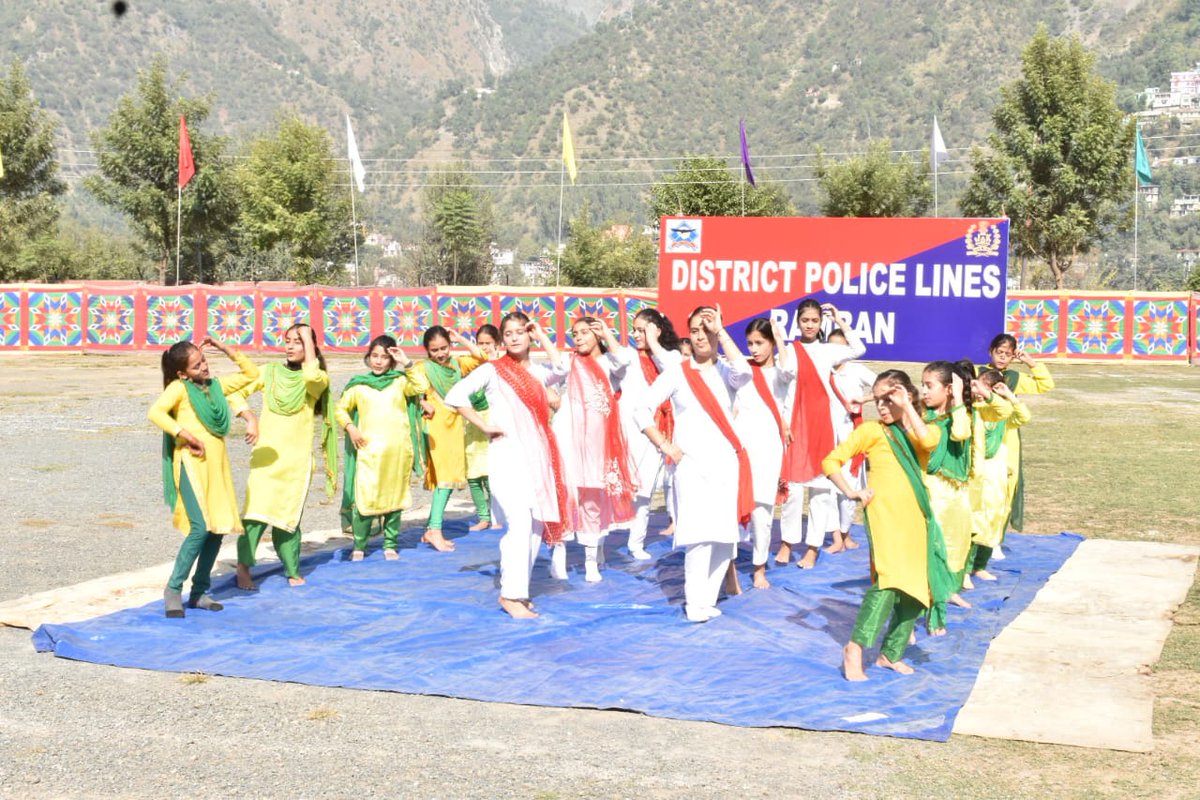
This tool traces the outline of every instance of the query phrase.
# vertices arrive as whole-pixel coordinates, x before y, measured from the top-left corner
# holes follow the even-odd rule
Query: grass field
[[[1146,670],[1157,696],[1154,721],[1155,753],[1134,754],[958,736],[945,744],[793,730],[747,731],[594,712],[504,707],[477,708],[472,713],[523,736],[527,725],[559,725],[584,738],[589,730],[654,731],[662,738],[636,744],[653,752],[684,741],[704,754],[705,786],[715,796],[739,794],[738,774],[761,756],[759,773],[745,783],[773,789],[762,796],[801,796],[1005,798],[1200,798],[1200,590],[1194,584],[1158,663]],[[1026,532],[1072,531],[1092,537],[1200,545],[1200,497],[1192,484],[1200,477],[1200,371],[1187,366],[1049,365],[1059,386],[1053,393],[1028,399],[1035,418],[1025,433],[1027,484]],[[136,404],[138,421],[157,387],[152,355],[111,357],[1,357],[0,417],[54,410],[40,401],[39,387],[56,384],[55,402],[87,408],[98,385],[115,403]],[[319,690],[280,684],[286,702],[307,703],[307,720],[352,727],[364,734],[375,731],[343,690]],[[95,681],[141,681],[165,693],[217,686],[232,703],[254,703],[259,682],[154,676],[87,666]],[[50,449],[22,465],[8,463],[7,472],[25,466],[39,483],[65,479],[76,461]],[[97,410],[98,428],[79,435],[105,449],[130,438],[118,419],[108,420]],[[122,507],[94,516],[95,536],[125,535],[131,519]],[[389,709],[436,707],[431,717],[459,707],[452,701],[429,699],[411,703],[379,699]],[[349,358],[336,358],[330,366],[337,385],[361,365]],[[29,530],[60,524],[54,508],[24,521]],[[543,797],[581,796],[579,790],[548,779]],[[631,777],[626,796],[674,796],[674,792],[646,791],[644,781]],[[760,765],[767,755],[779,758],[778,775],[765,773]],[[479,770],[504,770],[504,760],[483,758]],[[568,750],[551,757],[568,763],[579,755]],[[773,691],[748,682],[734,691]],[[246,740],[229,744],[251,749],[264,742]],[[145,502],[159,512],[152,486]],[[38,664],[38,672],[74,668]],[[267,796],[271,790],[264,785],[250,792]]]

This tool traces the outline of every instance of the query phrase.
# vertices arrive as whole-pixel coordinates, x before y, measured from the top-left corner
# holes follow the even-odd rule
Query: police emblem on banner
[[[699,253],[701,249],[701,242],[702,220],[696,219],[676,219],[668,222],[666,231],[665,248],[665,253]]]
[[[998,257],[1001,241],[1001,234],[999,228],[994,224],[972,224],[964,237],[967,255],[975,257]]]

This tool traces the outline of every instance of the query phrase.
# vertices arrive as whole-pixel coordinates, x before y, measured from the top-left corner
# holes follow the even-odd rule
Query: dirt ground
[[[1156,753],[1137,755],[956,736],[945,744],[777,729],[751,730],[615,712],[536,708],[236,679],[143,672],[78,663],[33,653],[28,631],[0,628],[0,796],[7,797],[427,797],[953,797],[1200,797],[1200,596],[1194,587],[1156,672]],[[109,356],[4,354],[0,364],[0,601],[172,559],[180,541],[161,502],[159,434],[144,417],[161,384],[156,354]],[[1052,366],[1060,389],[1032,402],[1036,419],[1026,437],[1032,487],[1027,528],[1048,533],[1068,529],[1094,536],[1199,543],[1200,502],[1190,485],[1200,471],[1198,372],[1187,367]],[[304,519],[310,530],[337,527],[336,507],[314,489]],[[782,702],[804,702],[804,686],[762,686],[750,675],[730,692],[776,692]],[[236,484],[243,485],[248,452],[237,421],[229,439]],[[331,359],[335,387],[362,368],[356,358]]]

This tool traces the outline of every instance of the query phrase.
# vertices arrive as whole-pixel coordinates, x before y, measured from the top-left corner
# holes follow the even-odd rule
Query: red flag
[[[178,185],[180,189],[184,188],[196,172],[189,137],[184,117],[181,113],[180,123],[178,166]]]

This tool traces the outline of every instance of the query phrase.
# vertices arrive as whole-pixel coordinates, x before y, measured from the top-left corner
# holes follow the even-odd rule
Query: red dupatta
[[[804,483],[824,474],[821,465],[822,460],[835,448],[834,433],[829,403],[829,395],[815,365],[802,344],[797,341],[794,345],[798,366],[795,396],[790,424],[793,440],[785,459],[785,476],[789,482]]]
[[[787,430],[784,426],[780,412],[774,397],[768,386],[760,364],[749,358],[752,374],[753,384],[760,398],[770,411],[776,423],[784,450],[782,455],[777,490],[776,502],[781,503],[788,498],[787,482],[783,477],[787,456]]]
[[[511,356],[507,355],[491,362],[498,376],[510,387],[527,410],[546,445],[554,483],[554,496],[557,506],[557,521],[543,520],[543,542],[552,546],[561,542],[569,508],[565,483],[563,477],[562,461],[556,438],[549,424],[550,417],[545,388],[530,373],[528,369],[522,367]],[[522,442],[525,447],[533,446],[534,442]],[[514,409],[515,414],[521,413],[519,409]]]
[[[682,366],[683,375],[690,389],[702,408],[736,452],[738,464],[737,516],[739,525],[747,525],[752,512],[755,507],[750,460],[747,452],[733,429],[727,416],[710,388],[703,378],[698,369],[689,362]]]
[[[665,441],[673,441],[674,427],[674,414],[673,407],[669,400],[659,406],[655,413],[655,427],[664,435]],[[656,364],[648,353],[644,351],[639,351],[638,356],[643,376],[647,385],[651,385],[661,372]],[[664,462],[672,463],[668,457],[664,456]]]
[[[572,368],[568,379],[574,391],[568,391],[568,397],[576,398],[586,406],[588,396],[598,391],[605,397],[603,461],[604,491],[611,505],[613,521],[626,522],[634,518],[634,501],[640,484],[634,479],[635,468],[631,462],[629,447],[621,424],[617,398],[605,373],[594,356],[576,356],[572,361]],[[586,431],[587,408],[572,408],[571,419],[574,429],[574,446],[579,449],[578,458],[594,458],[597,454],[586,452],[586,444],[589,440]]]

